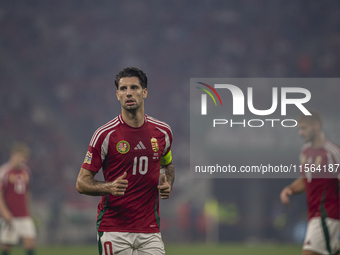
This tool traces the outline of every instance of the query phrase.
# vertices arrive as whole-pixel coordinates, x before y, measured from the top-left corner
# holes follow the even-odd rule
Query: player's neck
[[[320,134],[316,136],[314,140],[312,142],[312,148],[317,149],[323,147],[326,140],[325,136],[323,132],[320,133]]]
[[[20,164],[19,164],[13,160],[10,159],[8,162],[8,163],[10,167],[10,168],[15,169],[19,169],[23,166]]]
[[[127,111],[124,109],[122,109],[122,118],[125,123],[130,126],[133,127],[137,128],[142,126],[144,123],[144,108],[143,110],[142,107],[134,111]]]

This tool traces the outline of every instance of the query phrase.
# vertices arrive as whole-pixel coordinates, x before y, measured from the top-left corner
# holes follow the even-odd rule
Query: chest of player
[[[331,154],[327,151],[321,148],[319,149],[308,149],[302,152],[300,158],[300,162],[301,166],[300,167],[301,172],[305,176],[308,183],[311,183],[313,179],[320,178],[337,178],[337,172],[334,167],[334,160]],[[314,180],[313,186],[315,182]]]
[[[114,164],[116,163],[129,165],[150,164],[154,163],[159,164],[161,156],[163,152],[166,145],[164,134],[154,131],[154,132],[147,130],[143,131],[139,130],[133,131],[134,130],[127,132],[118,132],[111,136],[109,142],[108,152],[106,160]]]
[[[321,149],[317,150],[310,150],[312,149],[302,152],[300,159],[300,164],[303,165],[307,164],[311,165],[311,164],[317,167],[317,166],[321,166],[333,163],[332,156],[326,151]]]
[[[29,174],[23,171],[19,171],[13,170],[8,173],[5,179],[4,187],[5,187],[6,192],[14,192],[18,194],[23,194],[26,192],[27,186],[29,182]]]

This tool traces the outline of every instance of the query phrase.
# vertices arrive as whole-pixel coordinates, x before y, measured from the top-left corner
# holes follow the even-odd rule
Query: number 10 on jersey
[[[133,170],[133,175],[136,175],[137,171],[137,163],[138,165],[138,171],[141,175],[145,175],[147,173],[148,169],[148,158],[147,156],[143,156],[139,157],[139,161],[137,155],[134,159]]]

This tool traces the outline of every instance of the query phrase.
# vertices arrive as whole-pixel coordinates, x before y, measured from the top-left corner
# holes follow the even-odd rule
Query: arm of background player
[[[26,206],[28,211],[29,215],[31,215],[31,200],[32,202],[31,195],[31,194],[28,190],[25,195]]]
[[[96,174],[95,172],[88,170],[84,168],[81,168],[76,182],[76,187],[79,193],[94,196],[101,196],[109,194],[116,196],[121,196],[125,194],[125,191],[128,185],[128,180],[125,179],[126,175],[126,172],[121,176],[116,179],[115,181],[111,182],[107,182],[95,180],[94,177]]]
[[[8,222],[10,222],[11,221],[13,216],[12,217],[12,213],[9,210],[6,204],[3,196],[3,193],[0,189],[0,212],[3,218]]]
[[[294,194],[298,194],[304,192],[305,190],[305,182],[304,178],[298,178],[291,184],[287,186],[281,191],[280,198],[282,203],[285,204],[289,204],[290,200],[289,197]]]

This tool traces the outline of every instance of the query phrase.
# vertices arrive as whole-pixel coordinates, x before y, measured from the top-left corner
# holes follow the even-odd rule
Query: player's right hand
[[[13,218],[12,214],[8,211],[4,211],[2,215],[3,219],[9,224],[10,224]]]
[[[171,187],[166,178],[166,175],[164,174],[162,174],[160,182],[160,185],[157,186],[158,189],[161,197],[163,199],[168,199],[170,197]]]
[[[125,171],[124,174],[120,176],[114,181],[110,183],[110,190],[112,195],[117,196],[122,196],[124,195],[126,190],[128,186],[128,181],[129,180],[125,179],[127,175],[127,174]]]
[[[290,187],[286,187],[281,191],[280,198],[282,203],[288,205],[290,201],[290,198],[289,198],[293,193],[292,189]]]

